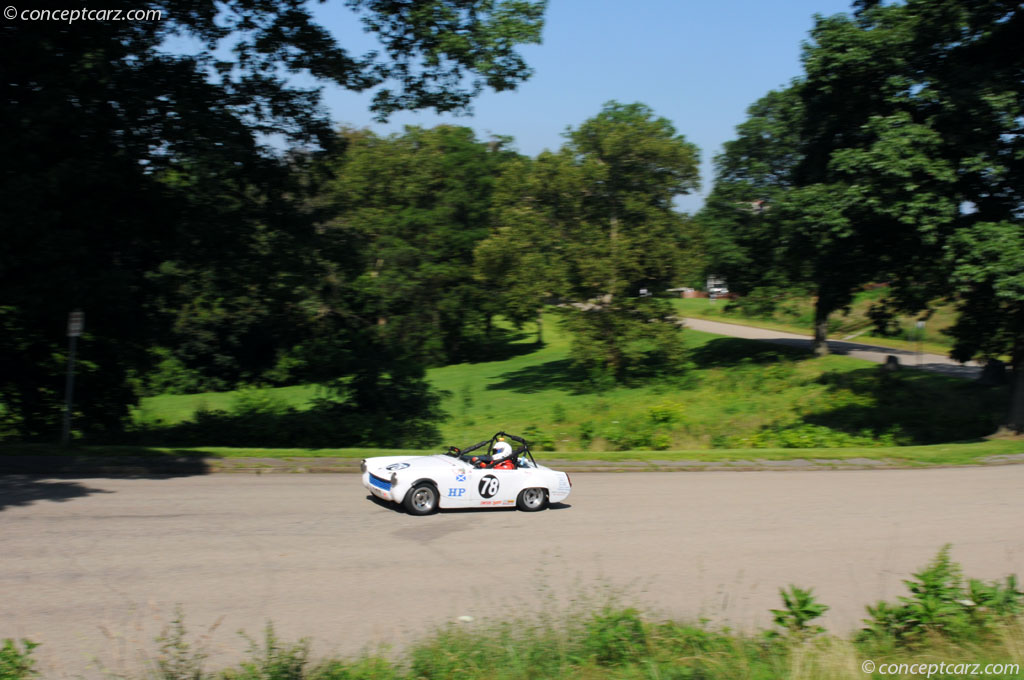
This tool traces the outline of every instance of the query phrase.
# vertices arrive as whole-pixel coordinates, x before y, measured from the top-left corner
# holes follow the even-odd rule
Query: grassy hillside
[[[575,378],[568,360],[568,338],[559,331],[553,317],[545,323],[545,345],[537,348],[530,328],[508,348],[510,357],[499,361],[461,364],[430,370],[428,379],[447,394],[443,406],[449,417],[440,426],[442,442],[463,446],[483,439],[499,429],[524,435],[541,449],[565,451],[684,450],[688,449],[866,447],[941,443],[976,438],[991,433],[1005,405],[1006,391],[986,389],[964,381],[908,370],[895,375],[882,375],[875,365],[842,356],[820,358],[779,346],[685,330],[692,361],[691,372],[677,380],[595,392]],[[292,387],[235,393],[164,396],[145,399],[135,418],[140,425],[174,425],[190,418],[201,408],[250,413],[259,409],[305,408],[317,393],[315,387]]]
[[[955,311],[949,306],[939,307],[921,330],[916,327],[917,317],[907,316],[898,318],[900,332],[892,337],[884,337],[875,333],[868,312],[872,304],[880,301],[887,291],[883,288],[861,291],[856,295],[848,313],[837,312],[831,316],[829,338],[850,340],[914,351],[920,347],[923,351],[947,355],[952,345],[950,338],[942,332],[952,326],[955,320]],[[711,300],[704,298],[672,300],[675,306],[683,316],[756,326],[809,335],[813,332],[814,300],[809,296],[794,296],[781,301],[772,314],[760,314],[723,300]]]

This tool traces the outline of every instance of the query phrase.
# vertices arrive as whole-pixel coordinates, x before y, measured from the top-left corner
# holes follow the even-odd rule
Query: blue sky
[[[542,45],[523,46],[520,51],[534,71],[533,77],[514,92],[484,93],[476,100],[472,117],[439,116],[428,112],[394,114],[386,125],[375,123],[369,111],[370,97],[326,86],[325,103],[336,123],[369,128],[383,134],[401,131],[404,125],[432,126],[446,122],[474,128],[481,140],[495,134],[514,136],[518,151],[533,156],[545,149],[557,149],[563,142],[563,132],[597,114],[606,101],[641,102],[672,122],[677,131],[701,149],[702,191],[679,199],[676,206],[689,213],[698,210],[713,181],[712,159],[745,116],[746,108],[769,90],[783,86],[801,73],[800,52],[816,14],[829,15],[851,10],[849,0],[790,0],[781,3],[762,0],[632,0],[549,0]],[[358,54],[374,47],[372,38],[364,35],[356,16],[339,2],[312,7],[322,24],[334,34],[344,48]]]

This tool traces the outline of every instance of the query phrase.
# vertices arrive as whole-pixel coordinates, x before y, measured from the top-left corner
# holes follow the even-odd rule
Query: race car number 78
[[[491,475],[486,475],[481,481],[479,487],[480,495],[485,498],[493,497],[497,492],[499,488],[499,482],[497,478]]]

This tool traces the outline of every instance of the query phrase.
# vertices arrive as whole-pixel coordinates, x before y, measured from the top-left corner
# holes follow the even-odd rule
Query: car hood
[[[455,468],[467,468],[466,464],[457,458],[441,455],[431,456],[391,456],[367,458],[366,462],[367,470],[379,477],[388,479],[393,471],[401,473],[404,470],[414,470],[426,473],[430,471],[449,471]]]

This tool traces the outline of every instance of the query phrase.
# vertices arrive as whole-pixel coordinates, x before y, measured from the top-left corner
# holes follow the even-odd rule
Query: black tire
[[[517,499],[517,507],[520,511],[529,512],[535,512],[545,509],[548,505],[548,495],[547,490],[540,488],[527,488],[520,492]]]
[[[438,510],[439,502],[439,495],[435,485],[424,482],[413,487],[406,495],[403,505],[409,514],[420,516],[430,514]]]

